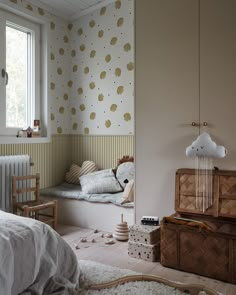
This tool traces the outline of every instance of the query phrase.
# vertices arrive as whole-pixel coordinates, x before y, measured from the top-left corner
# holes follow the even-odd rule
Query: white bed
[[[61,295],[68,295],[76,294],[76,290],[79,279],[79,269],[77,260],[75,255],[70,247],[50,226],[35,220],[14,215],[0,210],[0,295],[28,295],[33,294],[37,295],[41,294],[48,295],[54,294]]]

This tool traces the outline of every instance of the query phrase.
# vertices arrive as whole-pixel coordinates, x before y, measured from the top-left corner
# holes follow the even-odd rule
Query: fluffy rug
[[[89,290],[89,286],[97,284],[105,283],[130,275],[140,275],[137,273],[132,271],[109,266],[94,262],[91,261],[79,260],[80,270],[81,268],[80,287],[79,294],[84,295],[116,295],[120,294],[139,295],[182,295],[186,295],[186,293],[169,286],[157,282],[147,281],[140,281],[128,282],[108,289],[96,290]],[[207,294],[204,292],[200,292],[199,295]]]

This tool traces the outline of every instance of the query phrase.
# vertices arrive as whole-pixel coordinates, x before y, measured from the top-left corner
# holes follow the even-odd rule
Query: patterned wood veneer
[[[229,217],[236,218],[236,171],[212,171],[212,183],[213,201],[213,205],[204,212],[198,208],[202,208],[202,199],[203,192],[199,190],[198,202],[199,206],[197,208],[196,202],[196,186],[195,169],[179,169],[176,173],[176,189],[175,204],[175,208],[177,212],[186,213],[194,213],[213,216],[218,217],[216,216]],[[204,175],[200,177],[200,182],[202,181],[201,177],[205,177]]]

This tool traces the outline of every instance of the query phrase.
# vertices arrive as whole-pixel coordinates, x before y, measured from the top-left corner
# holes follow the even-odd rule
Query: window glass
[[[6,87],[6,127],[26,127],[28,122],[27,121],[28,103],[27,98],[29,94],[28,90],[31,79],[27,80],[27,77],[30,76],[29,69],[30,69],[29,65],[30,61],[28,54],[31,55],[28,51],[28,33],[19,30],[8,26],[6,26],[6,67],[8,75],[8,83]]]
[[[0,30],[1,34],[0,47],[0,133],[0,141],[3,140],[3,136],[15,136],[23,133],[19,131],[25,130],[29,127],[33,128],[35,119],[39,120],[44,128],[43,132],[39,132],[41,137],[47,136],[47,93],[41,90],[46,88],[43,80],[41,84],[41,70],[46,71],[48,65],[42,65],[40,61],[46,59],[47,46],[45,32],[46,32],[44,27],[37,23],[28,19],[0,9]],[[42,47],[40,39],[42,37],[45,42]],[[42,26],[44,30],[44,33],[41,36]]]

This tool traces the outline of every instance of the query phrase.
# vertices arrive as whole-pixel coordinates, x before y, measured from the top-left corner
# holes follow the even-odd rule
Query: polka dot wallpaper
[[[8,0],[10,6],[20,11],[43,19],[48,24],[49,40],[49,78],[48,82],[49,92],[49,120],[52,134],[72,134],[109,135],[126,135],[134,133],[134,19],[134,0],[119,0],[86,15],[81,17],[73,23],[69,23],[41,8],[30,4],[23,0]]]
[[[71,70],[73,83],[71,95],[71,111],[73,108],[73,114],[70,119],[70,123],[72,127],[72,133],[87,134],[110,135],[123,134],[121,135],[133,134],[134,130],[134,28],[133,24],[134,20],[134,15],[133,0],[124,0],[122,1],[117,1],[79,18],[73,25],[71,32],[71,47],[74,52],[72,59]],[[76,71],[72,70],[76,67]]]

